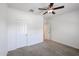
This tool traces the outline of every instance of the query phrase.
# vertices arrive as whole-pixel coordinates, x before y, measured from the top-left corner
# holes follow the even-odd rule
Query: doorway
[[[49,40],[50,40],[50,26],[47,20],[44,19],[43,28],[43,33],[44,31],[43,38],[44,36],[44,41]]]

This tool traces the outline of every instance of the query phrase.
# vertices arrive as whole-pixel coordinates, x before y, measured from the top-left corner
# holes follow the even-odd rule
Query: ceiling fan
[[[64,8],[64,6],[54,7],[54,3],[50,3],[48,7],[49,8],[37,8],[40,10],[48,10],[44,13],[42,14],[44,15],[48,13],[57,14],[53,11],[55,10]]]

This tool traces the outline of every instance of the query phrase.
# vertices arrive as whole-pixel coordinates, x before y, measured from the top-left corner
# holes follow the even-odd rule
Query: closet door
[[[22,47],[27,46],[27,40],[28,42],[27,37],[27,25],[25,23],[21,22],[17,22],[16,25],[16,34],[17,44],[17,48],[18,48]]]
[[[13,50],[17,48],[17,44],[16,39],[17,41],[16,36],[16,23],[9,22],[8,25],[8,51]]]

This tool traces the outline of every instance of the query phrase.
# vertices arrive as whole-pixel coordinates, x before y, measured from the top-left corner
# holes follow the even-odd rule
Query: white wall
[[[78,48],[79,50],[79,34],[78,36],[79,32],[78,27],[79,29],[79,23],[78,25],[79,21],[79,11],[77,10],[75,11],[73,11],[69,13],[67,13],[60,15],[56,15],[52,18],[50,22],[51,22],[51,32],[52,30],[51,36],[52,40],[59,42],[63,44],[71,46],[75,48]]]
[[[0,57],[2,55],[6,55],[7,53],[7,46],[8,48],[7,44],[8,46],[7,39],[7,5],[2,3],[0,3]]]
[[[20,47],[17,47],[17,44],[19,44],[20,42],[18,42],[19,41],[19,39],[17,39],[17,35],[16,32],[17,32],[17,28],[16,28],[16,25],[18,28],[19,26],[17,26],[17,23],[18,25],[20,24],[23,23],[24,25],[26,25],[26,29],[24,31],[27,32],[23,35],[27,37],[26,40],[23,40],[24,39],[20,40],[22,44],[22,42],[25,42],[26,41],[26,44],[29,46],[29,45],[33,45],[39,43],[43,41],[43,19],[42,16],[39,15],[35,15],[33,13],[23,12],[24,11],[18,10],[18,9],[8,8],[8,12],[9,12],[9,19],[8,19],[8,51],[18,48],[20,48]],[[21,26],[20,27],[21,27]],[[20,36],[19,37],[20,37]]]

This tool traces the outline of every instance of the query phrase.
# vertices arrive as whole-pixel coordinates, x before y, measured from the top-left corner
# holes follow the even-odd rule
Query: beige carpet
[[[27,46],[20,48],[17,49],[12,51],[9,51],[7,55],[10,56],[79,56],[79,49],[77,49],[63,45],[59,43],[57,43],[53,41],[46,41],[42,43],[41,43],[31,46],[27,47]]]

